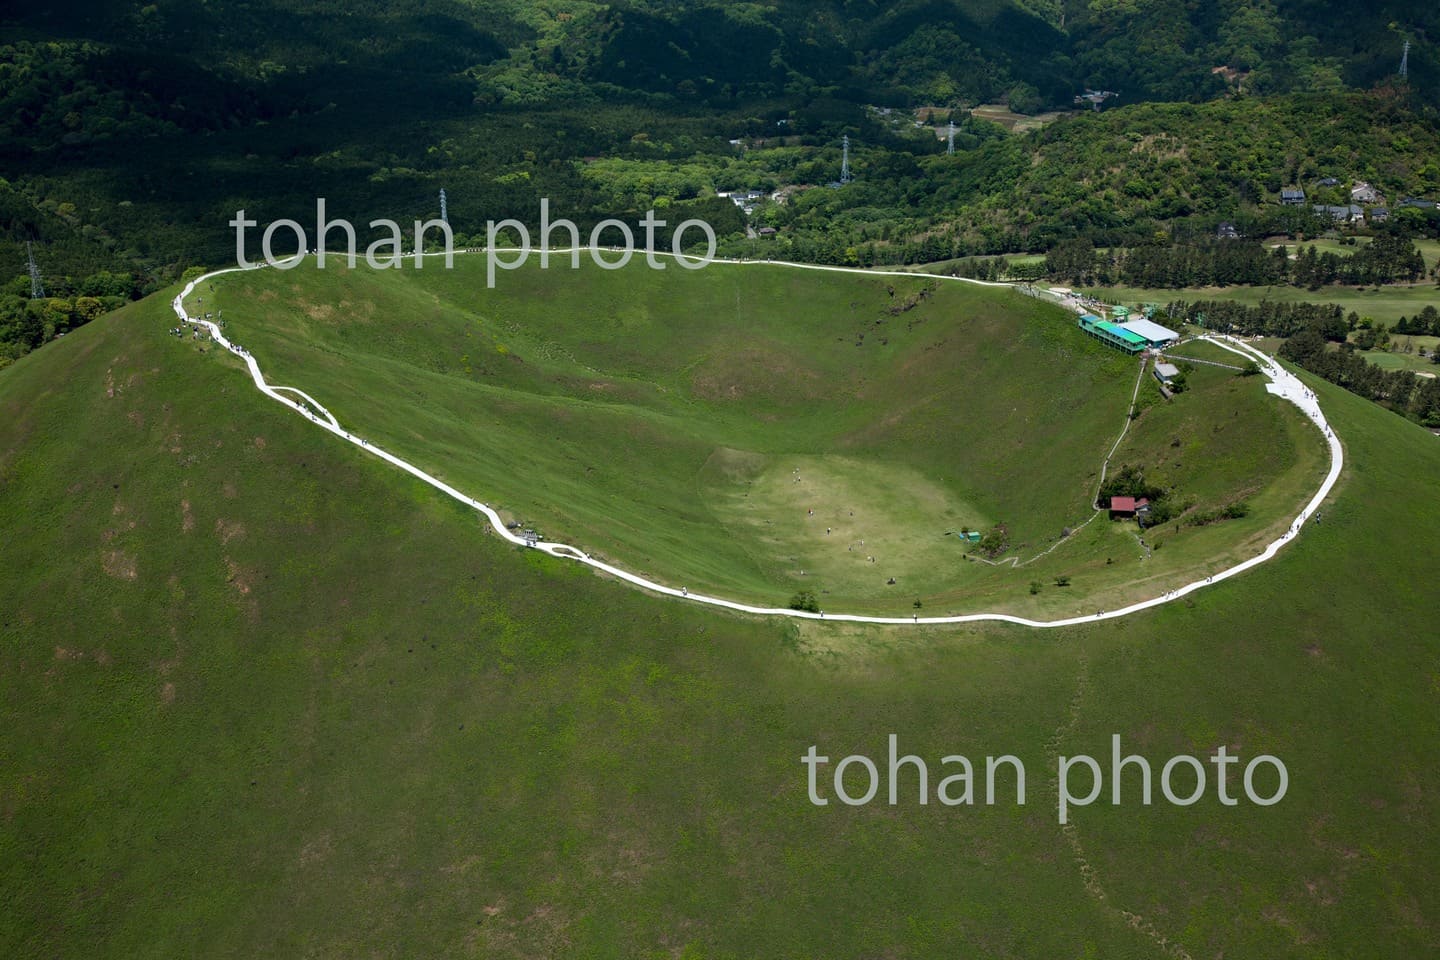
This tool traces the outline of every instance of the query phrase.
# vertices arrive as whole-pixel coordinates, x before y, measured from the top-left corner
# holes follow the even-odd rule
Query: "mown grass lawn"
[[[1314,290],[1285,285],[1264,287],[1208,287],[1164,290],[1123,287],[1098,288],[1090,292],[1109,302],[1136,305],[1146,303],[1164,304],[1178,300],[1190,302],[1209,300],[1233,301],[1253,306],[1265,301],[1280,302],[1307,302],[1340,305],[1346,313],[1352,312],[1391,325],[1402,316],[1414,316],[1426,306],[1440,303],[1440,289],[1432,282],[1413,285],[1389,285],[1378,288],[1364,288],[1329,286]]]

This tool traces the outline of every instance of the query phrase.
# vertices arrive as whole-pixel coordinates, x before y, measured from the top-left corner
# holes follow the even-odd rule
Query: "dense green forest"
[[[26,241],[33,241],[53,304],[37,308],[57,332],[91,312],[75,304],[100,273],[128,277],[125,296],[139,296],[196,265],[234,260],[230,220],[241,207],[263,224],[286,216],[311,225],[316,197],[326,197],[329,213],[359,222],[435,217],[442,186],[461,242],[481,241],[486,221],[512,217],[536,226],[540,197],[584,228],[612,215],[630,219],[649,209],[710,220],[722,238],[722,253],[862,265],[930,262],[968,256],[1051,251],[1067,241],[1130,250],[1127,271],[1200,276],[1231,268],[1158,251],[1208,238],[1223,221],[1247,236],[1313,237],[1333,227],[1308,206],[1280,206],[1279,190],[1303,185],[1313,203],[1347,203],[1349,185],[1365,180],[1389,203],[1440,192],[1437,55],[1425,38],[1440,27],[1440,13],[1389,0],[1374,5],[1361,24],[1345,4],[1315,0],[1089,0],[772,1],[752,3],[556,0],[418,0],[404,5],[265,0],[126,2],[64,1],[0,14],[0,279],[24,275]],[[1017,133],[969,111],[990,102],[1019,114],[1064,111],[1041,128]],[[1391,226],[1399,236],[1440,235],[1435,209],[1396,208]],[[11,344],[32,342],[36,323],[10,301],[0,322],[31,331]],[[851,136],[853,181],[838,190],[841,136]],[[715,192],[761,191],[748,216]],[[1076,109],[1075,97],[1090,89],[1113,92],[1100,110]],[[1403,40],[1412,40],[1408,82],[1394,80]],[[1350,265],[1321,261],[1311,275],[1336,280]],[[955,155],[944,141],[955,121]]]

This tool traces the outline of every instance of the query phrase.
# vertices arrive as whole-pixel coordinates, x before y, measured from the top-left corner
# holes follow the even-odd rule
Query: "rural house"
[[[1367,182],[1359,181],[1351,188],[1351,196],[1352,202],[1362,204],[1374,204],[1381,200],[1379,192]]]
[[[1110,520],[1121,519],[1132,519],[1147,514],[1149,510],[1149,501],[1145,498],[1137,498],[1125,496],[1112,497],[1109,506],[1109,516]]]

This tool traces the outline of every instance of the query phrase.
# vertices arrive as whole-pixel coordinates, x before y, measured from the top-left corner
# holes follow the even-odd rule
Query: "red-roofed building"
[[[1130,518],[1148,512],[1149,503],[1147,498],[1121,497],[1113,497],[1110,502],[1109,509],[1109,515],[1110,519]]]

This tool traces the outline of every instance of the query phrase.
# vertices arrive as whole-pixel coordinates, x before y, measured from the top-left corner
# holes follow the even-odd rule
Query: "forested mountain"
[[[78,71],[105,85],[140,91],[150,68],[159,94],[198,69],[226,82],[264,81],[264,91],[235,87],[250,97],[345,89],[334,80],[377,71],[414,76],[463,75],[518,85],[508,93],[521,99],[592,83],[711,104],[824,90],[868,102],[989,100],[1027,83],[1037,106],[1066,106],[1086,85],[1119,92],[1124,101],[1208,99],[1234,83],[1259,92],[1321,92],[1345,85],[1365,87],[1396,72],[1403,40],[1412,39],[1411,74],[1418,88],[1437,83],[1436,58],[1426,38],[1440,28],[1440,13],[1428,5],[1381,0],[1358,15],[1353,5],[1332,0],[1067,0],[770,0],[737,4],[708,0],[538,0],[416,0],[400,5],[363,0],[343,4],[303,0],[218,0],[214,2],[61,0],[36,8],[14,8],[5,20],[8,37],[62,42],[91,41],[87,54],[119,49],[126,60],[143,51],[152,59],[129,72],[103,60]],[[66,60],[77,53],[64,45],[51,51]]]
[[[1201,105],[1153,103],[1065,119],[1027,138],[1009,138],[987,144],[962,161],[963,176],[975,178],[971,192],[951,223],[964,252],[998,252],[1008,249],[1046,250],[1066,237],[1085,236],[1105,245],[1143,242],[1160,230],[1189,236],[1213,234],[1218,221],[1232,221],[1243,235],[1319,232],[1328,226],[1315,218],[1312,203],[1350,204],[1349,184],[1364,181],[1395,202],[1408,195],[1440,192],[1440,127],[1418,114],[1391,90],[1373,93],[1226,99]],[[1293,208],[1278,204],[1281,189],[1298,185],[1306,187],[1308,204]],[[1395,211],[1398,218],[1424,225],[1419,209]]]

